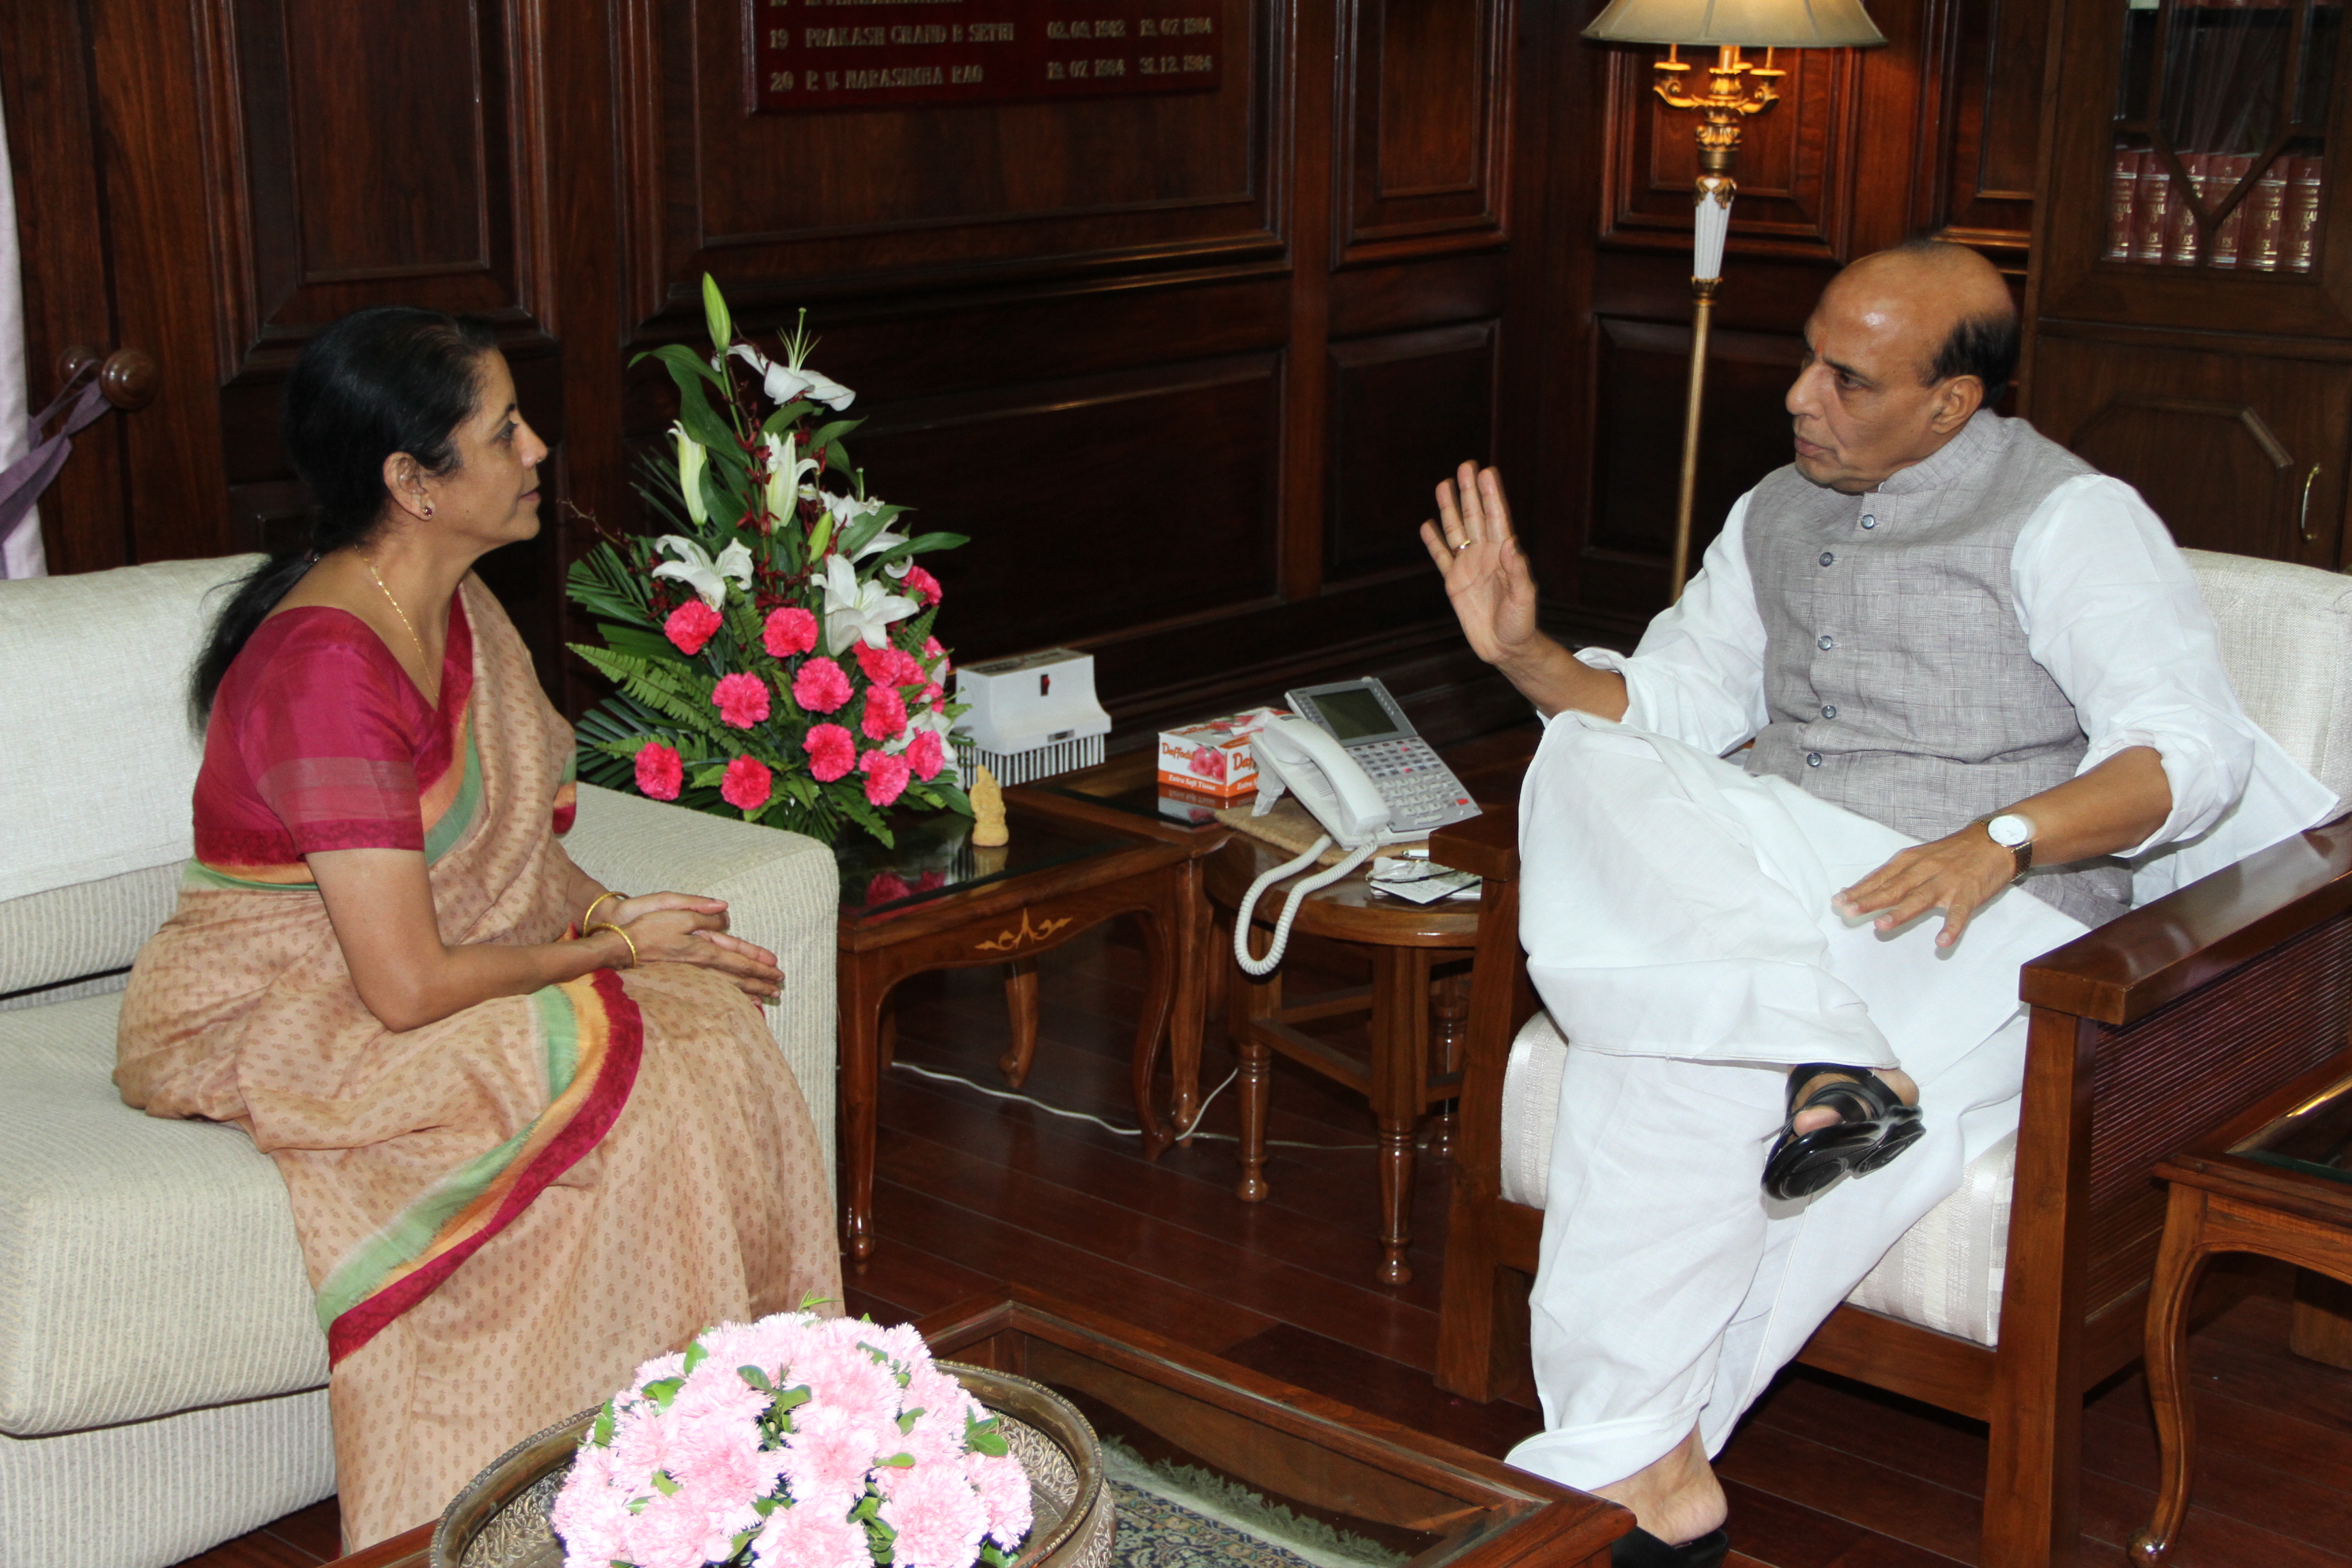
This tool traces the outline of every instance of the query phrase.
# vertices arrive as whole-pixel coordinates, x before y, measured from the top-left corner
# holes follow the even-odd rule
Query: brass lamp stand
[[[1658,98],[1675,110],[1698,111],[1692,288],[1695,300],[1684,437],[1671,569],[1670,599],[1678,600],[1687,581],[1708,339],[1736,186],[1731,172],[1746,121],[1779,101],[1778,82],[1786,73],[1774,67],[1774,50],[1784,47],[1873,47],[1886,42],[1857,0],[1613,0],[1583,36],[1610,42],[1665,44],[1668,56],[1655,64]],[[1681,47],[1716,48],[1704,95],[1684,90],[1693,65],[1679,58]],[[1741,50],[1759,47],[1766,51],[1760,66],[1744,58]]]

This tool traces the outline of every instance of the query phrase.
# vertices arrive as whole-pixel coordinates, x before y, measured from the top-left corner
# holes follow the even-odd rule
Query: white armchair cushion
[[[1987,1345],[1996,1343],[2016,1144],[2013,1134],[2000,1141],[1964,1169],[1960,1187],[1907,1231],[1848,1300],[1856,1305]],[[1500,1194],[1508,1201],[1541,1209],[1546,1205],[1551,1149],[1568,1049],[1548,1014],[1538,1011],[1516,1036],[1507,1061],[1503,1099]]]
[[[2221,659],[2246,714],[2338,799],[2352,801],[2352,577],[2294,564],[2220,552],[2184,552],[2219,626]]]
[[[26,1438],[316,1387],[327,1381],[326,1351],[282,1179],[241,1131],[211,1123],[153,1119],[122,1103],[112,1083],[119,995],[0,1013],[0,1434]]]
[[[184,860],[192,853],[191,797],[202,747],[187,719],[185,682],[208,618],[210,590],[249,571],[260,558],[250,555],[137,566],[100,573],[0,582],[0,900]]]
[[[733,931],[775,952],[785,977],[781,999],[765,1010],[769,1026],[797,1080],[814,1121],[829,1179],[835,1166],[837,872],[830,849],[806,836],[689,810],[583,784],[578,790],[578,813],[564,847],[576,864],[606,886],[635,894],[669,889],[726,899]]]

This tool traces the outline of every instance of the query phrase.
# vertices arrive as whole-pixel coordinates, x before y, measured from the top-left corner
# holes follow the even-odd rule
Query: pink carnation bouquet
[[[930,1354],[914,1330],[800,1311],[707,1329],[685,1352],[647,1361],[605,1407],[579,1449],[549,1517],[571,1568],[698,1568],[704,1564],[747,1564],[756,1568],[956,1568],[1011,1563],[1032,1524],[1028,1479],[992,1416]]]
[[[677,343],[653,352],[677,386],[679,413],[667,448],[646,465],[639,491],[662,529],[652,536],[607,536],[571,570],[568,592],[596,621],[603,644],[571,646],[619,689],[581,720],[578,771],[589,782],[704,810],[787,827],[830,843],[850,824],[891,845],[885,811],[971,813],[944,736],[963,708],[946,696],[952,663],[932,631],[944,591],[917,556],[967,542],[953,532],[900,533],[894,525],[906,510],[870,495],[842,444],[859,421],[835,417],[856,395],[809,367],[805,324],[777,342],[778,358],[738,336],[720,290],[704,279],[709,355]]]

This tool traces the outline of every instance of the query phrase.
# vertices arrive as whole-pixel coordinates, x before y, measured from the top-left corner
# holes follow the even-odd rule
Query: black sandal
[[[1682,1544],[1669,1544],[1653,1533],[1638,1527],[1612,1543],[1611,1557],[1612,1568],[1719,1568],[1728,1554],[1727,1532],[1723,1527]]]
[[[1768,1161],[1761,1184],[1776,1199],[1797,1199],[1813,1196],[1846,1175],[1862,1176],[1887,1165],[1925,1133],[1919,1108],[1904,1104],[1895,1091],[1869,1069],[1835,1064],[1810,1063],[1792,1068],[1788,1079],[1788,1117]],[[1793,1131],[1793,1121],[1800,1112],[1819,1108],[1836,1109],[1843,1120],[1801,1136]],[[1844,1075],[1817,1087],[1800,1103],[1800,1088],[1823,1074]]]

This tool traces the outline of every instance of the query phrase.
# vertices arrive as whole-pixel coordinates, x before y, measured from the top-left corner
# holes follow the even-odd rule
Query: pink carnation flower
[[[806,661],[795,675],[793,690],[795,702],[805,711],[826,713],[837,710],[851,699],[852,689],[846,675],[832,658],[816,657]]]
[[[897,1532],[892,1556],[893,1568],[968,1568],[974,1561],[988,1523],[986,1510],[959,1465],[919,1465],[900,1473],[881,1506],[880,1518]]]
[[[650,798],[664,801],[675,801],[680,793],[683,780],[682,762],[678,752],[672,746],[657,742],[649,742],[637,752],[635,761],[635,780],[641,793]]]
[[[737,757],[728,763],[720,785],[720,797],[730,805],[747,812],[757,809],[769,802],[772,790],[772,773],[764,764],[751,757]]]
[[[902,757],[874,750],[864,753],[859,762],[859,768],[866,776],[865,793],[869,803],[877,807],[887,807],[898,800],[907,788],[910,772],[908,763]]]
[[[912,656],[895,647],[870,647],[861,641],[854,648],[861,672],[873,683],[894,688],[917,683],[924,679],[922,668]]]
[[[944,743],[936,731],[927,728],[916,733],[903,754],[914,776],[925,782],[930,781],[939,774],[944,765],[945,754]]]
[[[856,765],[856,747],[855,739],[847,729],[838,724],[826,723],[813,726],[804,737],[803,747],[809,755],[812,776],[819,782],[832,782],[847,774]]]
[[[895,739],[906,731],[908,721],[907,708],[901,695],[893,686],[870,684],[866,689],[860,728],[868,739],[885,742]]]
[[[1027,1536],[1033,1525],[1033,1498],[1028,1479],[1018,1460],[1010,1455],[992,1456],[972,1451],[961,1461],[964,1473],[976,1489],[987,1518],[987,1533],[1008,1551],[1018,1546]]]
[[[910,565],[899,583],[906,594],[917,597],[926,606],[939,603],[943,596],[942,589],[935,576],[921,567]]]
[[[752,1547],[752,1560],[758,1568],[874,1568],[867,1535],[863,1528],[847,1522],[846,1509],[828,1512],[810,1504],[798,1504],[772,1514]]]
[[[796,1507],[842,1517],[856,1502],[877,1459],[899,1451],[895,1419],[873,1408],[818,1398],[793,1411],[793,1428],[782,1452],[782,1471]]]
[[[772,656],[782,658],[809,651],[816,645],[817,622],[811,611],[797,607],[782,607],[771,612],[764,622],[762,639],[764,647]]]
[[[723,721],[733,728],[747,729],[768,719],[771,711],[770,695],[765,683],[757,677],[739,672],[723,677],[715,685],[711,700],[719,708]]]
[[[664,624],[665,636],[682,652],[690,657],[698,654],[722,625],[721,616],[700,599],[691,598],[670,613]]]

